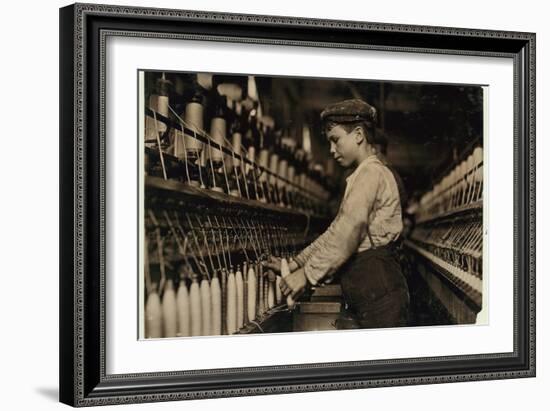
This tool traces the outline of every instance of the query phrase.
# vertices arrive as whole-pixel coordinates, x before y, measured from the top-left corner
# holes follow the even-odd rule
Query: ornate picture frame
[[[297,18],[83,4],[76,4],[60,9],[60,358],[60,401],[75,406],[84,406],[346,389],[529,377],[535,377],[535,34],[528,33]],[[456,56],[478,56],[490,59],[504,58],[513,61],[513,158],[514,226],[513,307],[513,351],[507,352],[397,359],[385,359],[264,366],[115,374],[106,373],[106,259],[109,255],[104,238],[109,222],[105,206],[106,194],[106,114],[105,95],[107,78],[106,63],[106,40],[110,37],[165,39],[191,39],[196,41],[313,47]]]

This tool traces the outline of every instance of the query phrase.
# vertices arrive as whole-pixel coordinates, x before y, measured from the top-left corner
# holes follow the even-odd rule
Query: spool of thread
[[[272,174],[269,180],[270,184],[274,185],[277,184],[277,180],[276,176],[278,172],[279,157],[276,153],[272,153],[270,159],[270,168],[269,168]]]
[[[229,191],[230,196],[239,197],[245,193],[245,189],[241,183],[241,162],[237,156],[241,154],[241,150],[242,134],[239,132],[234,132],[232,135],[231,145],[233,153],[230,157],[232,162],[226,163],[227,169],[227,173],[232,180],[232,184]]]
[[[208,150],[204,149],[200,152],[199,163],[199,165],[204,168],[207,166],[207,151]]]
[[[235,275],[232,269],[228,275],[227,282],[227,330],[228,334],[234,334],[237,330],[237,295]]]
[[[209,336],[207,335],[212,335],[212,331],[211,298],[210,284],[206,278],[203,278],[200,285],[201,300],[202,322],[202,335]]]
[[[157,132],[162,134],[167,130],[167,125],[160,121],[156,121],[156,126],[155,123],[155,119],[150,116],[146,116],[145,135],[145,140],[149,141],[153,140],[156,141],[157,135],[156,137]],[[168,97],[154,94],[149,97],[149,108],[153,111],[159,113],[163,115],[168,116],[167,109],[168,111]]]
[[[197,73],[196,80],[198,84],[202,87],[207,90],[211,89],[213,85],[213,75],[209,73]]]
[[[185,283],[182,279],[178,288],[176,299],[177,307],[178,331],[177,336],[184,337],[190,336],[190,309],[189,294]]]
[[[476,165],[475,176],[475,190],[471,201],[477,201],[483,198],[483,149],[480,147],[476,147],[473,154],[474,157],[474,161]]]
[[[244,283],[242,273],[238,267],[235,277],[236,287],[237,309],[237,329],[241,329],[244,325]]]
[[[198,102],[192,101],[186,105],[184,116],[186,124],[189,128],[196,132],[203,129],[203,121],[204,109],[203,105]],[[185,146],[187,150],[192,151],[200,151],[203,147],[203,143],[199,140],[190,135],[185,134]]]
[[[248,147],[247,153],[247,157],[251,162],[255,162],[255,147],[252,145]],[[252,165],[248,164],[247,164],[245,169],[247,174],[252,170]]]
[[[287,174],[287,178],[290,182],[294,182],[295,180],[295,167],[291,165],[289,166],[288,167]],[[294,189],[292,188],[294,187],[290,186],[287,188],[291,191]]]
[[[258,94],[256,86],[256,84],[254,76],[248,76],[248,80],[247,89],[248,97],[253,101],[258,101]]]
[[[213,276],[215,277],[211,280],[210,289],[211,293],[212,315],[212,335],[221,335],[222,333],[221,297],[221,288],[219,280],[217,276]]]
[[[256,266],[255,274],[256,272],[256,313],[255,317],[259,317],[260,315],[260,307],[262,299],[261,286],[264,284],[261,281],[262,273],[260,264],[256,263],[255,268]]]
[[[469,155],[466,161],[467,163],[467,167],[468,173],[472,173],[471,172],[475,167],[475,162],[474,158],[473,153]]]
[[[173,155],[181,159],[185,159],[185,155],[182,145],[183,147],[183,137],[179,130],[172,128],[170,131],[169,136],[171,144],[173,147]]]
[[[265,310],[265,303],[264,294],[265,296],[264,278],[261,266],[259,266],[258,271],[258,291],[259,297],[258,302],[259,300],[258,309],[258,314],[259,316],[263,315],[263,314]]]
[[[279,162],[278,171],[278,175],[284,179],[288,179],[288,161],[284,159],[283,159]],[[279,189],[280,188],[285,188],[288,186],[287,185],[286,181],[282,180],[278,180]]]
[[[176,296],[172,280],[168,279],[165,284],[163,296],[162,301],[162,310],[164,337],[177,337],[177,309]]]
[[[267,170],[268,166],[269,156],[269,152],[267,149],[263,149],[260,151],[259,158],[259,165]],[[259,181],[263,183],[267,181],[267,175],[265,172],[261,172],[259,179]]]
[[[460,192],[459,205],[464,205],[466,186],[467,188],[467,179],[466,181],[468,169],[467,161],[465,160],[461,162],[460,167]]]
[[[475,148],[473,152],[474,162],[477,168],[483,161],[483,149],[479,146]]]
[[[247,303],[247,311],[248,321],[253,321],[256,317],[256,308],[257,284],[255,272],[252,264],[248,269],[247,280],[247,290],[248,294]]]
[[[198,336],[202,335],[202,317],[200,288],[196,277],[194,277],[190,288],[190,302],[191,324],[191,336]]]
[[[149,293],[146,304],[145,309],[145,338],[162,338],[162,309],[159,295],[155,289]]]
[[[471,198],[471,193],[473,189],[475,180],[475,162],[474,158],[473,153],[468,156],[467,160],[467,190],[465,194],[465,202],[468,204]]]
[[[275,305],[275,297],[274,282],[268,280],[267,304],[267,308],[270,309],[274,307]]]
[[[157,96],[157,112],[165,117],[169,116],[169,96],[159,95]],[[163,123],[162,124],[164,125],[164,130],[167,126]]]
[[[168,96],[154,94],[150,96],[149,105],[150,109],[157,112],[167,118],[169,114],[169,100]],[[167,125],[161,121],[157,121],[157,128],[159,132],[163,133],[167,130]]]
[[[221,274],[221,279],[222,313],[222,334],[227,334],[227,273],[225,269],[222,269]]]
[[[232,136],[232,148],[233,152],[240,155],[241,154],[242,134],[238,132],[234,132]],[[234,168],[240,167],[241,162],[238,158],[234,157],[232,157],[232,163]]]
[[[248,265],[246,261],[243,264],[243,272],[242,270],[244,284],[243,285],[243,323],[246,324],[248,323]]]
[[[224,141],[226,137],[226,122],[224,118],[218,117],[213,117],[211,123],[210,134],[214,142],[222,146],[224,145]],[[222,151],[212,146],[209,150],[210,160],[214,162],[221,162],[224,155]]]
[[[456,191],[457,173],[457,169],[455,168],[451,171],[450,176],[450,203],[449,210],[455,209],[454,208],[456,204]]]

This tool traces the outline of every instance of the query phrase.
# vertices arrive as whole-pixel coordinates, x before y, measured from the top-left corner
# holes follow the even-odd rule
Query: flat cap
[[[320,116],[322,122],[326,121],[345,122],[365,121],[375,123],[377,117],[377,113],[375,108],[364,101],[360,99],[349,99],[335,103],[328,106],[322,111]]]

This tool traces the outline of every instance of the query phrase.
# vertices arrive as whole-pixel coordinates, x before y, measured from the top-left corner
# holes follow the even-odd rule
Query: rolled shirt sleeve
[[[296,262],[299,267],[303,267],[312,254],[316,251],[323,242],[323,238],[326,233],[326,232],[320,236],[313,242],[296,256],[294,257],[294,261]]]
[[[312,284],[316,284],[321,280],[334,274],[341,265],[345,263],[350,256],[358,250],[358,246],[365,239],[370,214],[380,186],[381,177],[381,171],[379,167],[369,167],[361,170],[351,184],[345,195],[338,213],[336,217],[327,230],[315,241],[298,255],[295,259],[298,265],[303,266],[306,277]]]

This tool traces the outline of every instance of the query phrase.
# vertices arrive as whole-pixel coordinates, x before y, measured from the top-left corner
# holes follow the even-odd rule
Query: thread
[[[203,122],[204,108],[201,103],[195,102],[191,102],[186,105],[184,116],[185,118],[185,123],[189,126],[188,128],[196,132],[203,129]],[[203,147],[203,143],[191,135],[185,133],[185,143],[188,150],[193,151],[200,151]]]
[[[265,169],[269,168],[268,167],[269,156],[269,152],[267,149],[263,149],[260,151],[259,158],[259,166],[264,168]],[[261,172],[260,176],[259,177],[259,181],[263,183],[267,181],[267,175],[265,172]]]
[[[214,117],[211,122],[211,126],[210,133],[213,141],[221,146],[224,146],[224,141],[226,137],[226,122],[224,118],[218,117]],[[223,152],[214,146],[211,148],[210,157],[211,161],[223,161]]]
[[[238,132],[234,132],[232,136],[232,149],[234,153],[236,153],[240,154],[240,150],[242,142],[242,134]],[[240,167],[241,163],[239,159],[234,156],[233,157],[233,167]]]
[[[288,171],[288,161],[283,159],[279,162],[278,169],[278,174],[282,179],[278,180],[278,184],[279,188],[286,188],[287,184],[285,180],[283,180],[283,179],[287,179]]]
[[[270,184],[275,185],[277,182],[276,173],[277,175],[278,169],[279,158],[278,154],[274,153],[272,153],[270,159],[270,164],[269,169],[272,174],[270,176]]]
[[[247,154],[247,159],[251,161],[253,163],[255,162],[255,158],[256,154],[255,151],[255,147],[252,145],[248,147]],[[245,168],[247,176],[249,174],[252,169],[253,171],[253,165],[247,163]]]

